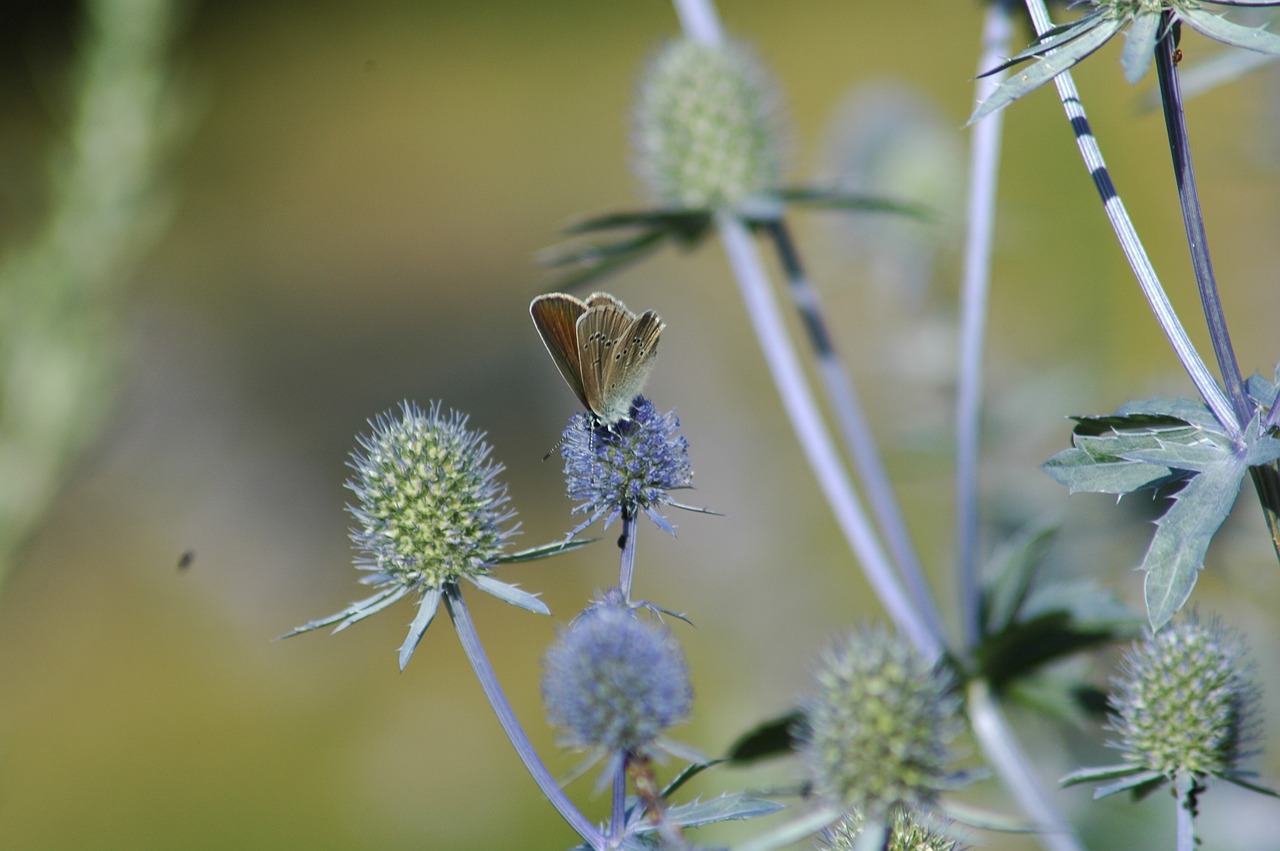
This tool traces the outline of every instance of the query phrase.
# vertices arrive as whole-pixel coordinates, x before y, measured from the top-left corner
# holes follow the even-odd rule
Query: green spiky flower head
[[[910,811],[901,808],[896,810],[888,825],[889,829],[886,851],[961,851],[961,843],[954,837],[933,827]],[[852,813],[840,819],[836,824],[825,830],[815,844],[816,851],[854,851],[858,848],[864,827],[864,819],[859,813]]]
[[[360,438],[360,448],[352,456],[353,476],[347,485],[357,496],[358,504],[349,508],[357,524],[350,536],[362,555],[360,567],[378,573],[382,581],[423,590],[443,588],[446,584],[486,573],[515,529],[508,525],[515,513],[509,509],[505,484],[496,479],[503,467],[489,460],[490,450],[481,433],[466,429],[467,418],[453,411],[443,415],[438,403],[425,411],[406,401],[398,416],[381,415],[373,423],[373,433]]]
[[[1243,646],[1236,633],[1216,623],[1201,624],[1194,618],[1186,618],[1137,643],[1122,659],[1122,674],[1113,681],[1113,691],[1109,699],[1113,711],[1110,726],[1122,739],[1112,745],[1122,750],[1127,761],[1172,779],[1179,776],[1231,775],[1246,751],[1255,726],[1258,695],[1243,660]]]
[[[842,636],[824,651],[815,670],[816,692],[806,705],[805,722],[799,732],[801,760],[817,797],[833,805],[862,812],[868,819],[883,820],[897,807],[928,807],[939,792],[956,785],[947,768],[952,759],[948,742],[960,731],[959,703],[953,693],[950,672],[929,660],[904,639],[878,628]]]
[[[634,144],[637,170],[655,200],[662,205],[703,210],[736,206],[753,195],[778,187],[781,165],[775,86],[753,54],[740,44],[710,45],[682,38],[666,44],[653,59],[642,79],[635,114]]]

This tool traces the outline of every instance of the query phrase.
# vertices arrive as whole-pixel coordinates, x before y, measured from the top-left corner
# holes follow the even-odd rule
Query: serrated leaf
[[[743,764],[762,759],[788,754],[792,751],[795,740],[791,730],[805,717],[800,710],[795,710],[780,717],[766,721],[743,735],[731,745],[725,757],[730,763]]]
[[[1095,10],[1074,21],[1055,26],[1041,34],[1039,38],[1024,50],[994,67],[979,74],[978,78],[984,78],[1000,72],[1030,59],[1041,56],[1081,36],[1098,23],[1102,15],[1101,10]]]
[[[1280,6],[1280,0],[1207,0],[1217,5],[1248,7],[1252,6],[1255,7]]]
[[[1122,53],[1122,65],[1126,80],[1131,84],[1138,83],[1152,64],[1155,48],[1159,35],[1161,12],[1157,11],[1137,12],[1126,34],[1126,41]]]
[[[1225,431],[1208,406],[1199,400],[1180,398],[1155,398],[1128,402],[1117,408],[1114,416],[1141,423],[1140,417],[1149,417],[1154,419],[1171,418],[1181,420],[1189,424],[1198,425],[1210,430]]]
[[[1035,574],[1059,525],[1057,520],[1043,520],[1024,527],[1018,534],[1004,542],[993,557],[991,571],[995,576],[984,592],[982,604],[984,631],[988,634],[996,633],[1008,626],[1013,620],[1026,597]]]
[[[1155,465],[1141,462],[1100,460],[1083,449],[1066,449],[1056,454],[1042,465],[1042,469],[1056,481],[1068,488],[1070,493],[1088,492],[1116,494],[1121,495],[1167,483],[1175,477],[1172,470]]]
[[[1277,401],[1277,385],[1256,372],[1247,378],[1245,384],[1247,394],[1254,403],[1264,411],[1268,411]]]
[[[1156,521],[1157,529],[1141,565],[1145,573],[1144,596],[1152,629],[1159,630],[1186,602],[1201,570],[1210,541],[1227,516],[1237,497],[1247,468],[1242,458],[1233,455],[1223,460],[1217,467],[1203,471],[1190,480],[1173,498],[1173,504],[1163,517]]]
[[[562,231],[567,234],[579,234],[623,228],[659,229],[667,233],[680,235],[687,240],[696,238],[709,228],[711,223],[711,211],[683,208],[656,208],[647,210],[612,212],[574,222]]]
[[[1163,784],[1165,777],[1160,771],[1146,771],[1114,783],[1098,787],[1093,794],[1093,799],[1096,800],[1131,789],[1136,797],[1143,797]]]
[[[743,793],[731,793],[706,801],[697,801],[672,807],[665,811],[665,820],[685,828],[696,827],[732,820],[742,820],[769,815],[784,809],[785,805],[765,799],[751,797]],[[639,832],[647,832],[642,827]]]
[[[1198,431],[1192,434],[1157,434],[1158,447],[1120,448],[1119,454],[1124,460],[1148,463],[1179,470],[1184,470],[1198,473],[1214,468],[1237,455],[1237,449],[1232,442],[1209,433]],[[1126,441],[1116,441],[1122,445]]]
[[[1125,23],[1124,19],[1103,19],[1096,21],[1088,30],[1021,72],[1011,76],[1000,84],[990,96],[979,105],[967,123],[971,124],[997,110],[1001,109],[1050,81],[1098,49],[1120,30]]]
[[[438,589],[431,589],[424,594],[417,613],[410,625],[408,633],[398,652],[399,667],[402,672],[407,665],[438,610],[439,604],[443,595],[442,591]]]
[[[290,637],[337,623],[340,625],[333,631],[339,631],[392,604],[408,594],[409,589],[400,585],[383,590],[369,597],[351,604],[347,608],[328,616],[310,621],[278,637],[280,639]]]
[[[587,539],[575,539],[549,543],[501,556],[494,561],[498,564],[508,564],[535,560],[573,551],[586,546],[598,540],[596,537]]]
[[[1178,11],[1179,19],[1206,37],[1231,45],[1259,52],[1280,55],[1280,36],[1261,28],[1245,27],[1202,9],[1186,8]]]
[[[1272,789],[1253,782],[1238,772],[1230,772],[1218,775],[1222,779],[1232,783],[1242,788],[1274,798],[1280,798],[1280,793]]]
[[[467,579],[479,589],[515,606],[537,614],[550,615],[550,610],[534,594],[524,591],[514,585],[500,581],[488,575],[467,576]]]
[[[779,190],[777,194],[780,200],[789,203],[854,211],[894,213],[920,219],[930,219],[934,217],[934,213],[923,205],[874,196],[869,196],[836,188],[810,187],[791,187]]]
[[[1106,766],[1081,768],[1071,772],[1059,779],[1059,785],[1064,788],[1090,782],[1097,782],[1146,773],[1137,765],[1129,763]]]

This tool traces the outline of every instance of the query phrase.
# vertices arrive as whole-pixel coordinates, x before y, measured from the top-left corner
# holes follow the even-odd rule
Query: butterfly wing
[[[577,325],[578,321],[588,310],[588,304],[574,297],[560,292],[537,296],[530,304],[530,313],[543,342],[562,376],[584,407],[591,409],[582,376]]]
[[[579,318],[577,328],[581,357],[583,385],[588,408],[607,424],[615,423],[627,417],[632,400],[640,391],[653,365],[659,335],[665,325],[652,309],[638,317],[609,295],[607,300],[596,302]]]

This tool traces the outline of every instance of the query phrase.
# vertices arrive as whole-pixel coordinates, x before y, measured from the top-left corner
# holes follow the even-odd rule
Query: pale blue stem
[[[1036,824],[1041,843],[1052,851],[1085,851],[1068,822],[1045,790],[1030,761],[1020,747],[994,695],[984,680],[973,680],[967,690],[967,712],[973,732],[986,760],[998,773],[1005,787],[1017,801],[1020,807]]]
[[[1240,436],[1242,428],[1232,405],[1189,339],[1161,284],[1111,179],[1097,142],[1092,133],[1070,71],[1064,71],[1053,78],[1061,101],[1075,132],[1076,140],[1086,166],[1104,203],[1104,209],[1122,249],[1157,320],[1194,384],[1220,423],[1234,436]],[[1025,0],[1037,34],[1043,34],[1052,24],[1043,0]]]
[[[542,762],[515,715],[487,657],[461,594],[456,586],[449,586],[444,593],[444,601],[455,626],[455,630],[476,676],[491,705],[494,712],[517,753],[544,795],[579,836],[596,851],[603,851],[606,847],[605,839],[600,832],[576,807],[568,798]]]
[[[723,41],[724,35],[715,6],[707,0],[673,0],[673,4],[685,35],[695,41],[707,44],[717,44]]]
[[[618,760],[614,773],[612,799],[612,813],[609,828],[609,835],[610,847],[617,847],[621,842],[626,826],[625,810],[627,774],[626,770],[627,760],[625,755]]]
[[[964,645],[973,648],[980,638],[981,579],[979,575],[980,539],[980,499],[978,476],[980,449],[980,421],[983,381],[983,363],[989,300],[992,247],[1004,111],[999,111],[973,126],[971,137],[968,208],[963,272],[956,416],[956,501],[960,591]],[[1014,29],[1012,17],[1005,3],[988,4],[984,22],[979,71],[996,66],[1010,53],[1009,46]],[[977,78],[974,100],[979,104],[992,93],[1002,78],[998,75]]]
[[[715,217],[720,238],[732,267],[767,364],[799,442],[851,550],[855,553],[871,586],[899,630],[930,660],[942,652],[941,625],[928,623],[905,594],[853,488],[833,438],[822,417],[795,348],[788,336],[780,308],[769,283],[761,257],[746,226],[730,212],[720,211]]]
[[[626,604],[630,605],[634,571],[636,548],[636,534],[639,526],[635,513],[629,514],[624,511],[622,519],[622,549],[620,563],[620,571],[619,586]]]
[[[1184,773],[1177,776],[1175,780],[1176,826],[1176,851],[1194,851],[1196,844],[1194,826],[1195,796],[1198,790],[1194,777]]]

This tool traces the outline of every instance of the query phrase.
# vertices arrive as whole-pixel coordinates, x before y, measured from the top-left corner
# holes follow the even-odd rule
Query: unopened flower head
[[[614,754],[627,753],[649,756],[656,739],[665,729],[688,718],[692,696],[685,659],[679,644],[663,625],[640,617],[631,607],[604,602],[591,607],[563,632],[545,656],[542,691],[550,722],[565,731],[565,743],[570,747],[601,748]]]
[[[927,819],[917,818],[914,813],[904,808],[897,808],[890,820],[888,841],[885,851],[961,851],[962,847],[959,841],[945,832],[930,826]],[[815,844],[816,851],[856,851],[864,828],[864,819],[859,813],[853,813],[840,819],[836,824],[824,831]]]
[[[664,205],[696,209],[711,209],[735,206],[753,195],[778,188],[780,161],[775,85],[749,50],[738,44],[710,45],[683,38],[666,44],[651,62],[641,82],[635,116],[634,142],[637,170],[656,201]]]
[[[1122,674],[1113,680],[1111,729],[1122,737],[1114,746],[1122,750],[1127,760],[1146,769],[1157,771],[1172,779],[1180,775],[1204,776],[1230,774],[1250,751],[1247,747],[1256,733],[1258,692],[1250,678],[1242,643],[1236,633],[1216,623],[1202,624],[1190,616],[1135,644],[1122,658]]]
[[[461,578],[484,574],[500,555],[508,537],[515,531],[505,485],[496,479],[504,467],[489,460],[490,447],[483,442],[483,434],[466,429],[467,417],[452,411],[445,416],[437,403],[425,411],[406,401],[398,415],[383,415],[373,420],[373,434],[359,438],[360,448],[352,456],[353,476],[347,485],[357,496],[358,504],[349,508],[357,523],[350,536],[362,555],[357,566],[380,574],[376,584],[390,583],[421,590],[439,589]]]
[[[868,819],[884,819],[897,807],[927,808],[939,793],[955,784],[947,769],[952,758],[948,743],[961,728],[958,700],[952,692],[952,680],[947,670],[925,659],[910,643],[879,628],[842,636],[821,655],[815,675],[817,690],[806,706],[805,720],[799,732],[800,756],[817,797],[834,805],[862,812]]]
[[[568,497],[578,503],[572,511],[589,515],[576,532],[603,517],[607,525],[621,515],[633,517],[642,510],[663,530],[674,531],[657,509],[664,504],[680,507],[669,495],[670,490],[691,487],[692,469],[687,455],[688,443],[679,433],[679,419],[672,413],[660,414],[647,399],[638,396],[630,417],[609,428],[600,427],[587,413],[576,414],[562,436],[561,451],[564,460]]]

